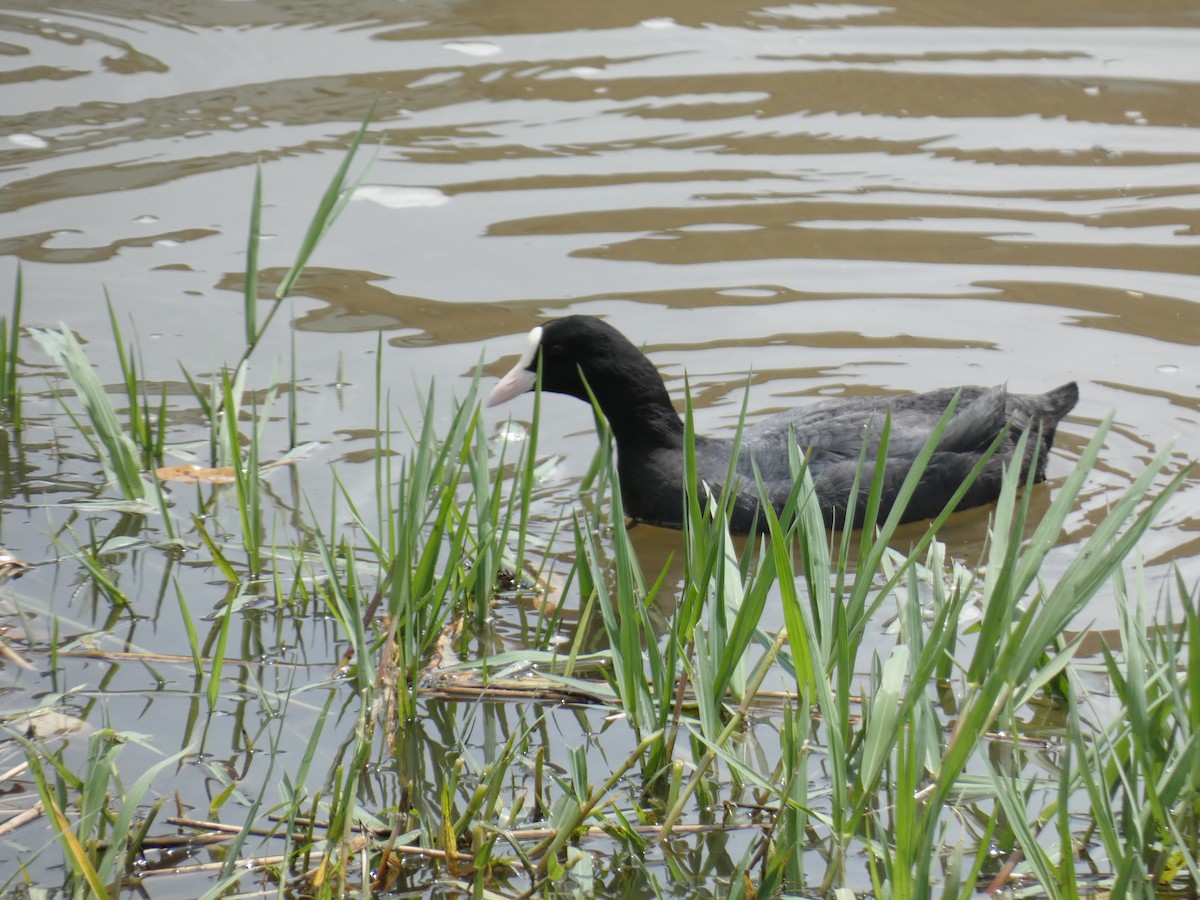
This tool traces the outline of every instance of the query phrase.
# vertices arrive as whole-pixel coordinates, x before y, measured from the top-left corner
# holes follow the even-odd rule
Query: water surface
[[[365,179],[252,360],[251,386],[262,387],[296,358],[301,439],[322,444],[289,475],[273,475],[271,505],[284,520],[330,505],[332,465],[353,494],[369,504],[377,335],[395,416],[417,417],[427,385],[436,383],[443,411],[482,359],[489,377],[507,369],[535,323],[566,313],[601,314],[645,348],[681,403],[686,372],[703,429],[732,428],[749,375],[752,417],[819,397],[1002,382],[1024,393],[1078,380],[1082,400],[1061,429],[1043,505],[1106,414],[1116,423],[1044,576],[1053,580],[1147,461],[1172,443],[1172,474],[1200,452],[1200,18],[1194,4],[928,2],[872,4],[417,2],[140,4],[112,2],[9,3],[0,15],[0,285],[24,273],[27,325],[68,324],[85,342],[106,383],[118,382],[105,296],[143,357],[143,376],[191,408],[182,372],[210,373],[240,356],[246,240],[256,165],[264,177],[262,296],[266,299],[292,259],[323,188],[373,103]],[[59,559],[90,531],[120,532],[120,517],[67,510],[58,500],[92,494],[104,478],[46,390],[47,362],[32,342],[22,343],[28,424],[7,438],[2,543],[28,561]],[[73,561],[43,565],[20,582],[20,593],[89,629],[114,629],[115,643],[187,653],[179,612],[165,588],[180,570],[171,556],[141,551],[117,561],[140,618],[113,618],[76,586],[87,581]],[[548,538],[563,510],[573,509],[595,446],[590,412],[579,402],[547,397],[540,450],[560,460],[546,472],[533,529]],[[185,707],[148,696],[144,669],[64,661],[53,688],[95,690],[117,726],[159,734],[189,717]],[[1141,543],[1150,592],[1157,597],[1173,570],[1200,579],[1200,472],[1194,472]],[[974,562],[986,536],[987,512],[957,516],[943,535],[954,554]],[[288,657],[297,639],[247,631],[244,656]],[[303,652],[316,680],[341,652],[332,631],[326,644],[307,633]],[[633,534],[648,559],[666,558],[676,536],[644,527]],[[14,708],[47,687],[35,675],[5,672]],[[1078,626],[1112,628],[1112,605],[1101,595]],[[192,604],[208,614],[225,598],[218,587]],[[525,399],[489,417],[529,417]],[[179,412],[173,439],[184,440],[189,415]]]

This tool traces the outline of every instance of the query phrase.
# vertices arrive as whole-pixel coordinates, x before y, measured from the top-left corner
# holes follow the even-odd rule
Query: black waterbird
[[[909,396],[833,398],[781,413],[745,428],[737,466],[736,496],[730,512],[730,528],[739,534],[766,528],[754,471],[756,465],[772,507],[781,511],[794,486],[788,444],[791,433],[806,455],[823,516],[828,526],[843,523],[864,439],[867,443],[864,483],[875,469],[881,431],[889,409],[892,418],[878,515],[886,517],[912,464],[956,393],[959,401],[902,516],[905,522],[937,516],[1000,433],[1009,427],[1003,441],[956,507],[963,510],[991,502],[998,496],[1004,467],[1012,460],[1021,431],[1030,430],[1023,474],[1036,456],[1034,479],[1042,482],[1057,424],[1076,404],[1079,390],[1073,381],[1040,395],[1011,394],[1004,386],[948,388]],[[599,318],[575,315],[548,322],[531,330],[523,356],[492,390],[487,405],[494,406],[534,388],[540,355],[543,390],[589,400],[588,387],[609,422],[615,442],[624,512],[635,520],[672,528],[683,527],[684,426],[654,365],[622,333]],[[719,494],[734,448],[734,438],[696,436],[695,453],[697,479]],[[855,522],[863,521],[868,485],[862,484],[858,493]]]

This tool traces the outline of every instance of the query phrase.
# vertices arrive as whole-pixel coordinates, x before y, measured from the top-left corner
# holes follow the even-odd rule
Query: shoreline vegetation
[[[1177,575],[1158,602],[1144,575],[1137,544],[1189,471],[1169,473],[1170,447],[1149,462],[1052,583],[1039,573],[1103,448],[1111,418],[1100,425],[1038,519],[1018,470],[1008,471],[978,567],[950,559],[936,536],[945,512],[902,552],[893,545],[903,503],[879,518],[876,473],[859,472],[868,515],[853,531],[826,532],[800,452],[794,453],[794,495],[780,517],[766,503],[767,536],[735,542],[720,501],[687,506],[675,569],[644,570],[624,520],[610,440],[605,434],[584,488],[597,498],[542,537],[529,527],[539,477],[540,392],[522,440],[496,441],[480,414],[478,371],[447,417],[432,385],[399,450],[381,351],[377,356],[373,501],[367,506],[337,479],[333,509],[304,508],[297,524],[274,521],[263,501],[263,472],[302,461],[311,448],[298,441],[295,374],[250,388],[246,362],[355,186],[349,168],[368,127],[364,122],[322,199],[307,236],[260,323],[258,252],[261,173],[254,183],[245,284],[245,347],[238,362],[207,380],[186,372],[191,441],[205,448],[195,464],[167,466],[179,398],[153,390],[109,303],[123,409],[117,409],[71,330],[23,327],[20,272],[10,314],[0,324],[0,405],[14,441],[24,414],[19,338],[29,335],[67,376],[74,396],[60,397],[62,418],[83,435],[108,484],[85,509],[125,519],[124,543],[71,529],[53,538],[112,622],[130,609],[113,561],[134,545],[202,569],[221,602],[192,593],[203,582],[174,579],[167,592],[187,630],[188,656],[57,639],[86,626],[43,622],[3,641],[11,657],[43,674],[73,655],[191,673],[186,735],[110,730],[103,715],[65,740],[46,717],[63,714],[69,685],[42,693],[43,705],[4,718],[10,782],[27,789],[27,813],[0,821],[0,839],[24,844],[21,870],[3,874],[3,892],[61,891],[74,896],[257,891],[291,897],[644,895],[965,898],[987,889],[1033,897],[1197,895],[1200,876],[1200,587]],[[247,728],[266,763],[249,778],[209,764],[223,752],[209,737],[231,691],[248,695],[260,718]],[[232,651],[242,617],[255,615],[276,633],[319,623],[323,639],[294,662]],[[1101,593],[1116,602],[1120,631],[1089,657],[1069,624]],[[199,770],[218,780],[206,810],[181,810],[171,784]],[[524,646],[507,650],[491,633],[497,603],[521,609]],[[435,719],[447,739],[435,759],[411,737],[418,720]],[[869,622],[894,616],[890,647],[867,640]],[[900,494],[909,497],[946,421],[942,420]],[[785,628],[770,633],[759,626],[768,603],[782,605]],[[22,622],[47,615],[25,594],[13,603]],[[268,443],[268,423],[287,422],[288,448]],[[693,481],[695,434],[690,396],[684,414]],[[580,722],[581,739],[567,744],[561,721]],[[290,710],[306,718],[303,734],[286,728]],[[381,775],[396,789],[383,798],[373,785]],[[314,684],[312,656],[328,664]],[[276,681],[258,682],[265,662]]]

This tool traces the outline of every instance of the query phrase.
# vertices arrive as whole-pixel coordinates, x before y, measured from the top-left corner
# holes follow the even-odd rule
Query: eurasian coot
[[[1038,395],[1009,394],[1003,386],[949,388],[911,396],[832,398],[770,417],[745,429],[738,464],[737,496],[731,511],[731,529],[744,534],[754,527],[765,528],[752,462],[758,466],[772,506],[780,511],[793,487],[788,441],[793,430],[800,448],[810,455],[810,469],[825,521],[832,526],[843,522],[864,439],[868,442],[865,479],[873,471],[882,427],[889,407],[892,418],[880,515],[886,516],[913,461],[957,391],[961,392],[956,409],[902,517],[906,522],[938,515],[1006,423],[1012,425],[1003,443],[959,503],[958,510],[986,504],[998,496],[1003,467],[1011,460],[1021,429],[1031,428],[1030,452],[1041,429],[1034,479],[1041,481],[1058,422],[1075,406],[1079,395],[1075,382]],[[533,388],[540,354],[543,390],[588,400],[585,379],[609,423],[616,443],[624,512],[638,521],[675,528],[683,524],[684,426],[655,367],[623,334],[599,318],[575,315],[555,320],[532,329],[522,358],[491,392],[487,405],[495,406]],[[720,493],[733,449],[733,438],[697,436],[695,448],[698,480]],[[866,487],[860,486],[855,522],[861,522],[865,509]]]

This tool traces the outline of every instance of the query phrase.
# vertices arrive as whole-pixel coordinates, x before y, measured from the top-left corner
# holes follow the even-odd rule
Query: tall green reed
[[[1181,573],[1176,576],[1174,595],[1165,604],[1161,624],[1151,626],[1144,574],[1137,560],[1132,583],[1121,573],[1114,580],[1119,614],[1118,645],[1103,647],[1104,666],[1113,695],[1126,715],[1114,717],[1093,701],[1084,679],[1072,671],[1068,693],[1070,758],[1079,762],[1074,775],[1090,799],[1090,833],[1097,838],[1112,868],[1111,894],[1152,896],[1156,885],[1170,884],[1178,878],[1195,886],[1200,883],[1200,692],[1200,584],[1187,585]],[[1098,702],[1107,706],[1112,700],[1104,697]]]
[[[102,463],[110,480],[115,481],[124,497],[129,500],[143,500],[150,490],[142,477],[141,457],[134,442],[121,426],[103,385],[78,341],[68,328],[64,327],[59,330],[30,329],[30,333],[57,365],[64,369],[75,394],[81,403],[90,427],[85,428],[75,412],[64,405],[64,409]]]
[[[106,301],[118,363],[125,389],[128,426],[126,432],[139,452],[142,469],[150,469],[162,465],[163,461],[167,415],[167,399],[166,386],[162,387],[156,409],[152,404],[144,380],[139,377],[139,365],[144,373],[145,367],[136,344],[126,348],[111,299],[106,289]]]
[[[459,408],[454,417],[456,424],[447,440],[438,443],[433,432],[434,395],[432,389],[426,400],[426,424],[414,450],[400,465],[396,484],[377,483],[376,494],[380,508],[390,511],[378,531],[367,523],[350,493],[342,486],[340,495],[378,562],[381,579],[377,592],[378,602],[366,604],[353,567],[340,567],[336,558],[336,525],[332,518],[328,534],[318,531],[316,536],[326,575],[326,598],[330,610],[350,639],[356,656],[356,681],[364,689],[375,683],[377,675],[376,649],[382,641],[394,655],[383,663],[400,671],[399,701],[402,718],[415,714],[416,691],[420,668],[450,615],[454,587],[461,576],[452,563],[442,569],[438,564],[454,532],[458,472],[454,462],[461,445],[466,410]],[[390,435],[382,435],[376,457],[391,456]],[[380,479],[392,471],[390,462],[375,471]],[[386,633],[378,635],[375,627],[386,623]]]
[[[349,178],[350,168],[368,129],[375,107],[373,102],[358,130],[350,142],[342,160],[322,195],[292,263],[276,288],[273,303],[260,324],[258,318],[259,273],[257,266],[259,254],[262,195],[262,180],[261,165],[257,167],[252,197],[247,248],[247,268],[243,283],[243,313],[246,341],[243,353],[233,368],[237,371],[243,368],[265,334],[285,298],[289,295],[321,240],[329,231],[351,198],[354,190],[365,176],[366,170],[354,181]]]
[[[1020,477],[1029,434],[1021,436],[997,503],[986,566],[974,577],[960,567],[946,583],[944,549],[933,537],[969,484],[963,486],[906,555],[889,548],[905,507],[953,412],[950,408],[913,466],[891,511],[880,524],[882,471],[867,472],[855,486],[865,491],[864,519],[828,536],[802,458],[793,458],[796,489],[785,517],[763,504],[770,542],[736,557],[723,522],[728,506],[697,487],[685,501],[685,583],[667,637],[660,639],[647,612],[662,583],[647,589],[630,540],[620,526],[613,530],[611,561],[599,549],[602,526],[582,516],[575,525],[581,593],[597,597],[613,661],[612,683],[637,736],[662,734],[662,741],[650,743],[642,770],[650,782],[674,770],[672,728],[686,727],[707,751],[693,754],[693,775],[672,789],[659,837],[667,836],[714,761],[723,760],[731,773],[778,794],[781,836],[764,859],[764,874],[791,882],[805,881],[803,861],[813,823],[827,833],[829,860],[820,889],[830,891],[846,877],[845,859],[859,845],[884,865],[875,874],[882,890],[896,897],[930,897],[946,808],[971,780],[961,778],[988,729],[1048,687],[1058,684],[1079,643],[1058,640],[1064,628],[1104,584],[1112,583],[1117,567],[1185,476],[1177,475],[1158,493],[1150,491],[1168,459],[1166,450],[1138,477],[1053,587],[1036,579],[1098,455],[1109,424],[1103,423],[1040,521],[1031,521],[1032,476]],[[829,774],[829,795],[816,806],[803,781],[811,752],[792,724],[785,729],[783,790],[745,767],[727,744],[744,709],[737,700],[758,690],[763,665],[775,659],[794,674],[802,710],[811,703],[821,714],[822,761]],[[893,595],[900,609],[898,646],[882,657],[862,657],[867,625]],[[947,737],[928,689],[935,677],[956,674],[960,712]],[[774,590],[782,596],[786,630],[774,639],[755,630],[767,594]],[[965,609],[978,600],[984,611],[967,661],[955,663]],[[623,510],[607,440],[601,440],[600,486],[611,485],[613,519],[620,523]],[[957,869],[951,880],[964,893],[986,859],[981,850],[970,863],[966,881]],[[752,633],[768,650],[745,677],[742,673]],[[923,608],[920,573],[929,573],[933,617]],[[688,403],[685,460],[694,455],[694,432]],[[868,673],[861,710],[851,698],[864,670]],[[890,818],[879,813],[881,791],[892,799]],[[885,423],[880,460],[885,456],[890,423]],[[685,462],[689,481],[695,485],[695,463]],[[1000,439],[971,474],[976,478]]]
[[[16,273],[10,316],[0,318],[0,413],[18,432],[21,425],[21,395],[17,372],[23,298],[23,274],[19,264]]]
[[[66,762],[63,749],[51,750],[37,738],[30,738],[5,725],[0,727],[22,746],[39,795],[63,849],[68,891],[75,897],[116,897],[121,891],[123,879],[133,876],[135,863],[143,856],[141,843],[162,802],[156,802],[148,815],[142,805],[154,780],[165,768],[174,765],[194,750],[190,747],[165,757],[145,768],[130,785],[121,780],[115,763],[127,742],[140,742],[140,738],[103,729],[89,737],[87,761],[79,774]]]
[[[318,537],[324,558],[331,609],[351,638],[358,658],[360,685],[374,680],[375,668],[369,657],[377,647],[386,646],[390,655],[388,665],[398,672],[398,713],[403,719],[415,715],[421,671],[454,614],[460,615],[478,628],[489,615],[501,567],[517,565],[510,544],[520,519],[529,515],[521,480],[533,470],[518,456],[514,499],[504,499],[502,478],[492,482],[491,466],[505,466],[503,453],[494,464],[478,407],[478,374],[462,398],[453,402],[448,430],[439,436],[436,394],[432,386],[426,395],[420,425],[411,435],[412,447],[395,465],[388,414],[381,406],[387,402],[380,368],[376,375],[380,391],[376,453],[376,516],[370,523],[344,485],[339,492],[339,502],[346,506],[379,567],[380,581],[370,614],[340,582],[329,535]],[[533,454],[532,440],[523,444],[521,454]]]
[[[1022,540],[1029,516],[1031,476],[1019,498],[1020,470],[1016,461],[1007,470],[994,518],[985,572],[979,578],[983,616],[956,697],[958,712],[948,739],[939,726],[928,692],[931,679],[953,647],[968,594],[960,581],[950,593],[935,587],[933,617],[925,619],[912,580],[901,613],[901,640],[871,678],[859,724],[849,718],[850,676],[861,664],[856,645],[840,632],[832,656],[822,656],[820,618],[788,590],[789,578],[782,578],[789,639],[798,673],[805,672],[823,718],[832,793],[828,807],[830,836],[835,852],[821,889],[829,890],[843,878],[842,862],[850,845],[864,843],[883,860],[887,892],[894,897],[931,897],[945,806],[960,789],[960,778],[992,725],[1035,696],[1061,673],[1079,647],[1080,636],[1065,644],[1058,640],[1064,629],[1112,574],[1180,481],[1177,476],[1154,498],[1148,492],[1167,459],[1165,452],[1132,485],[1053,586],[1032,586],[1099,452],[1108,426],[1106,421],[1098,431],[1027,541]],[[892,812],[892,826],[884,827],[873,812],[883,773],[895,782],[894,796],[905,795]],[[810,596],[822,593],[829,582],[819,563],[806,580]],[[861,564],[874,555],[861,549],[855,582],[871,586],[877,576]],[[912,553],[883,586],[888,592],[901,571],[912,572],[916,557]],[[929,568],[940,573],[943,561],[935,551]],[[879,594],[863,609],[875,610],[882,600]],[[914,787],[919,801],[910,803],[906,792]],[[1014,459],[1019,461],[1027,435],[1023,436]],[[825,680],[833,661],[833,683]],[[871,842],[868,832],[883,838]]]

